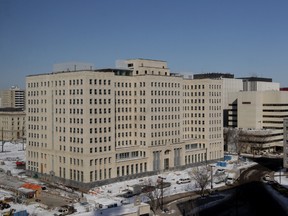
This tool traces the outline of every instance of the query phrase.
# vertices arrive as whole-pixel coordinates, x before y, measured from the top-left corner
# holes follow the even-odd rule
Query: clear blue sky
[[[172,72],[188,73],[217,72],[233,73],[237,77],[256,75],[260,77],[269,77],[283,86],[288,86],[288,0],[282,0],[119,0],[49,0],[45,1],[33,0],[0,0],[0,89],[8,88],[12,85],[25,86],[25,77],[30,74],[44,73],[51,72],[54,64],[73,61],[93,63],[97,68],[114,67],[116,59],[143,58],[166,60]]]

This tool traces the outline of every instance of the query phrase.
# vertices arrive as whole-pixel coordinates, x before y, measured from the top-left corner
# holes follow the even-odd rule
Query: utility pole
[[[2,152],[4,152],[4,145],[6,141],[4,141],[4,130],[2,126],[2,140],[1,138],[2,144]]]
[[[280,180],[279,181],[281,185],[281,171],[282,167],[280,165]]]

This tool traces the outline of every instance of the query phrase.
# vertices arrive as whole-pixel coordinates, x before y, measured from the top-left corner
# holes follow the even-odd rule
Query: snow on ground
[[[115,198],[117,194],[128,187],[137,184],[144,184],[150,182],[156,183],[158,175],[146,177],[110,184],[93,189],[93,194],[84,194],[84,196],[87,200],[87,203],[77,203],[73,205],[78,211],[72,215],[89,216],[93,214],[92,212],[96,202],[101,198],[112,199],[124,199],[122,198]],[[5,143],[4,148],[5,153],[0,152],[0,160],[4,161],[6,165],[0,165],[0,166],[4,171],[11,170],[11,174],[14,176],[19,176],[24,170],[20,169],[16,169],[15,160],[25,160],[25,152],[22,144]],[[176,181],[182,178],[189,178],[188,172],[193,168],[191,168],[181,171],[164,172],[159,176],[165,178],[164,182],[170,182],[171,186],[164,189],[164,196],[166,196],[196,190],[195,183],[191,182],[190,184],[176,184]],[[237,156],[232,156],[232,159],[226,162],[225,166],[221,166],[217,163],[210,164],[213,170],[214,174],[218,168],[226,170],[247,168],[256,164],[250,161],[237,160]],[[23,210],[27,210],[29,214],[53,216],[58,210],[45,210],[41,204],[42,203],[35,203],[31,205],[13,204],[13,208],[18,211]],[[0,200],[5,196],[9,196],[11,192],[0,189]],[[225,184],[224,182],[217,184],[213,183],[213,188],[221,187]],[[26,180],[37,183],[37,180],[23,176]],[[288,185],[288,179],[283,177],[282,180],[283,184]],[[126,199],[126,202],[133,203],[134,201],[134,197]],[[142,201],[147,201],[147,197],[141,196]],[[210,183],[207,188],[210,188]]]
[[[4,145],[4,152],[2,152],[2,144],[1,142],[0,162],[4,161],[5,163],[5,165],[0,165],[0,169],[1,167],[5,172],[8,170],[10,170],[12,175],[16,175],[24,171],[22,170],[24,169],[17,169],[15,165],[16,161],[18,160],[22,161],[23,159],[25,162],[25,150],[23,150],[23,144],[21,143],[15,144],[8,142],[7,141]]]
[[[287,188],[288,188],[288,176],[284,170],[279,170],[279,171],[274,173],[274,180],[278,182],[280,184]]]

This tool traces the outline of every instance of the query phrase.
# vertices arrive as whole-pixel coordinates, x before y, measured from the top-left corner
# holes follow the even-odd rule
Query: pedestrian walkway
[[[185,202],[189,200],[193,200],[200,197],[200,194],[195,191],[191,191],[193,192],[187,192],[179,194],[172,195],[167,197],[164,197],[163,201],[164,205],[163,204],[163,209],[167,209],[168,211],[166,212],[160,209],[157,210],[156,213],[157,216],[162,216],[166,215],[175,216],[182,216],[183,214],[183,209],[179,209],[178,206],[179,203],[181,203]],[[223,186],[216,189],[217,191],[221,191],[227,189],[227,186]]]

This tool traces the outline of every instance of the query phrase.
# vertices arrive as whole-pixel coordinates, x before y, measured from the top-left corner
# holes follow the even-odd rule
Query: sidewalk
[[[157,216],[171,215],[172,216],[181,216],[183,215],[181,211],[179,209],[177,205],[179,203],[185,202],[189,200],[193,200],[201,196],[200,195],[200,194],[194,191],[190,191],[192,192],[187,192],[179,194],[172,195],[168,197],[164,197],[164,209],[168,209],[169,211],[170,212],[165,212],[160,209],[157,210],[156,213]],[[227,186],[221,186],[223,187],[216,188],[214,189],[220,192],[221,191],[227,189]],[[231,188],[233,187],[228,187]]]
[[[177,204],[183,202],[200,197],[200,195],[195,192],[186,192],[188,193],[184,193],[172,195],[168,197],[164,197],[164,209],[168,209],[169,211],[170,212],[165,212],[160,209],[157,210],[156,213],[157,216],[167,215],[176,216],[182,216],[182,213],[178,208]]]

